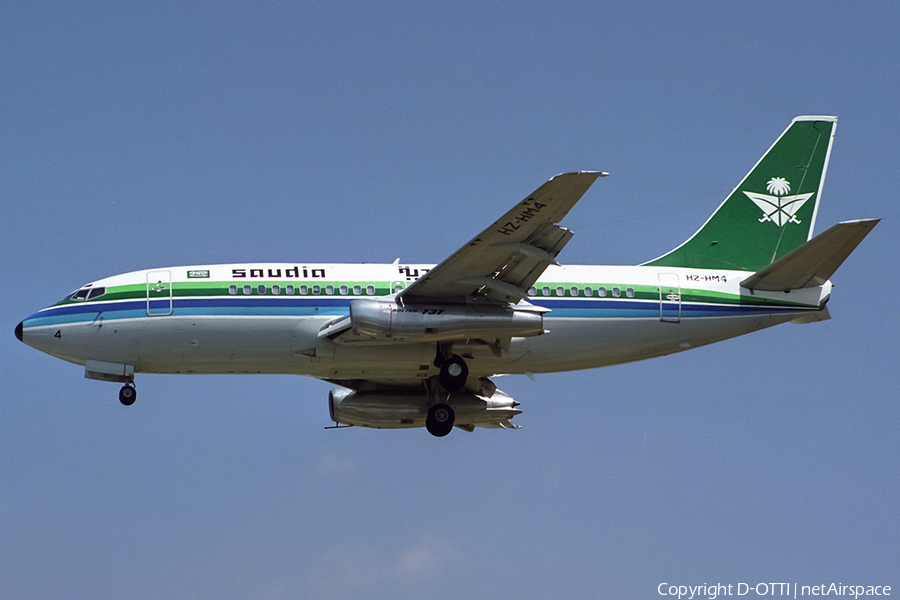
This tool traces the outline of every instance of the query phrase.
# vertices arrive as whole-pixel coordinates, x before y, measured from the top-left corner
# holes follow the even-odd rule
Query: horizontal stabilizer
[[[771,291],[785,291],[822,285],[827,281],[856,247],[881,219],[867,219],[840,223],[808,241],[797,249],[741,282],[741,286],[750,290]]]

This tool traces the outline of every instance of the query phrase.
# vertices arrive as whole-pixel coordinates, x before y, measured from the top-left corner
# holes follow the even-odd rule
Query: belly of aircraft
[[[751,316],[683,319],[679,322],[665,322],[658,319],[547,319],[550,333],[528,340],[528,352],[523,358],[515,362],[516,372],[544,373],[603,367],[667,355],[727,339],[786,322],[797,315],[766,314]]]
[[[29,343],[59,358],[83,365],[88,360],[134,365],[137,372],[214,374],[243,373],[298,374],[333,380],[362,380],[399,384],[414,384],[438,373],[434,364],[436,345],[432,343],[337,344],[317,336],[327,318],[243,317],[190,317],[168,316],[29,328]],[[599,367],[670,354],[746,333],[788,320],[788,316],[760,315],[749,317],[685,319],[675,324],[654,319],[589,319],[567,318],[547,319],[548,333],[537,337],[515,338],[497,354],[496,349],[478,340],[453,346],[453,352],[465,358],[472,378],[503,374],[540,373]]]

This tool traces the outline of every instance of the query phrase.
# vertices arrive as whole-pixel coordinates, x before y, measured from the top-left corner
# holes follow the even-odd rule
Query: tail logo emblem
[[[786,195],[790,192],[790,183],[784,177],[774,177],[767,182],[767,191],[774,195],[768,195],[744,191],[743,193],[763,211],[763,216],[758,222],[771,222],[781,227],[789,223],[801,224],[801,222],[795,215],[804,204],[813,196],[815,192],[790,196]]]

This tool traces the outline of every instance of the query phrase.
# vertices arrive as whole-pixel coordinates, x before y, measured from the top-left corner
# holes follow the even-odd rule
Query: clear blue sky
[[[900,356],[897,301],[900,6],[895,2],[492,3],[205,3],[5,2],[0,7],[0,248],[4,293],[0,417],[0,599],[287,598],[654,598],[659,584],[790,582],[891,585],[900,593],[900,412],[896,379]],[[326,431],[328,384],[300,377],[139,376],[140,400],[128,410],[117,403],[117,386],[83,379],[83,371],[16,342],[14,324],[88,281],[125,271],[175,265],[249,261],[438,262],[552,175],[578,169],[608,170],[564,222],[576,233],[559,260],[569,264],[634,264],[660,255],[692,234],[794,117],[805,113],[840,116],[818,231],[843,219],[884,218],[836,275],[830,322],[783,326],[669,358],[573,374],[498,378],[499,386],[523,404],[519,431],[459,431],[439,440],[420,430],[388,432],[357,429]]]

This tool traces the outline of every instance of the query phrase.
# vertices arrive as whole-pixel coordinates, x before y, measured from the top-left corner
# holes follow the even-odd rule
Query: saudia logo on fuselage
[[[758,222],[771,222],[781,227],[789,223],[800,224],[801,222],[795,215],[805,203],[813,196],[816,192],[788,196],[790,189],[790,183],[784,177],[774,177],[767,182],[767,191],[775,195],[768,195],[744,191],[743,193],[763,211],[763,216]]]

